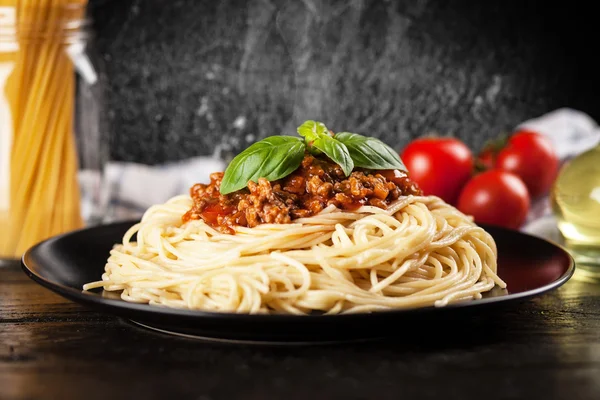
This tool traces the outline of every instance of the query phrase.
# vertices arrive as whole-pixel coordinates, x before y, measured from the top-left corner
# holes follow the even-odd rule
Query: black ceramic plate
[[[424,326],[435,330],[435,325],[448,327],[454,324],[484,317],[497,316],[502,313],[510,313],[510,307],[518,307],[521,300],[547,292],[564,284],[574,273],[574,262],[568,253],[558,246],[530,235],[494,227],[485,226],[497,243],[499,256],[498,273],[508,286],[508,290],[494,289],[483,299],[459,303],[442,308],[431,307],[370,313],[326,316],[318,315],[305,316],[283,315],[246,315],[226,313],[214,313],[176,309],[124,302],[117,294],[102,291],[84,292],[81,288],[85,283],[98,280],[103,272],[106,258],[114,243],[120,242],[124,233],[136,221],[129,221],[84,229],[46,240],[27,251],[23,258],[23,269],[34,281],[71,300],[130,320],[144,326],[170,333],[228,341],[263,341],[284,343],[313,342],[334,342],[397,335],[406,330]]]

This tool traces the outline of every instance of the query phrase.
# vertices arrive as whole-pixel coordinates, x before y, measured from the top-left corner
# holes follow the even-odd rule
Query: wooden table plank
[[[600,392],[600,286],[571,281],[558,290],[524,303],[515,310],[499,314],[493,321],[469,326],[469,330],[450,325],[445,332],[425,332],[417,336],[403,335],[384,341],[350,345],[279,348],[208,343],[155,333],[110,316],[99,314],[65,300],[36,284],[16,268],[0,268],[0,399],[131,399],[135,398],[254,399],[389,399],[414,395],[424,398],[466,399],[477,398],[564,398],[599,399]]]

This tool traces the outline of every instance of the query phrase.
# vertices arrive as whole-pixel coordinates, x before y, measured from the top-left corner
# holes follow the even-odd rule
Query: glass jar
[[[103,77],[100,58],[95,55],[84,0],[43,0],[36,2],[0,0],[0,259],[19,259],[26,249],[49,237],[99,222],[107,203],[103,182],[103,172],[108,158],[108,145],[103,107]]]

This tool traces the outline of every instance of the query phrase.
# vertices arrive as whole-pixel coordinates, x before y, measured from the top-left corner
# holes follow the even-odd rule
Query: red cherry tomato
[[[470,178],[474,163],[472,152],[466,145],[456,138],[421,138],[413,141],[401,152],[401,157],[409,172],[410,178],[417,183],[425,195],[434,195],[439,197],[450,204],[455,204],[463,186]]]
[[[506,146],[508,139],[507,135],[502,135],[490,140],[488,140],[485,145],[476,158],[476,169],[480,172],[486,171],[494,168],[496,164],[496,160],[499,152]]]
[[[514,229],[520,228],[525,221],[530,208],[530,200],[526,186],[518,176],[506,171],[496,169],[481,173],[472,178],[465,186],[460,195],[458,202],[458,209],[465,214],[473,216],[476,223],[482,223]]]
[[[478,155],[477,160],[480,166],[483,170],[489,170],[494,168],[496,155],[492,149],[485,149]]]
[[[498,155],[496,162],[496,167],[513,173],[519,176],[523,181],[527,187],[531,198],[535,198],[541,195],[548,193],[557,175],[559,166],[559,161],[555,151],[549,139],[537,133],[529,131],[522,130],[515,133],[509,140],[507,145]]]

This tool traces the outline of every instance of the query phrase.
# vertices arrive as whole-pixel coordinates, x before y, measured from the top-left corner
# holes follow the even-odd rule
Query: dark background
[[[486,139],[513,128],[520,122],[566,105],[587,112],[594,118],[600,117],[600,108],[595,95],[600,85],[596,70],[593,2],[555,2],[523,0],[425,0],[415,1],[221,0],[90,0],[96,39],[94,44],[105,67],[107,82],[106,100],[112,159],[150,164],[215,153],[226,159],[258,138],[274,134],[294,134],[296,126],[306,119],[320,119],[335,131],[346,130],[380,137],[399,150],[410,138],[433,132],[459,136],[477,151]]]

